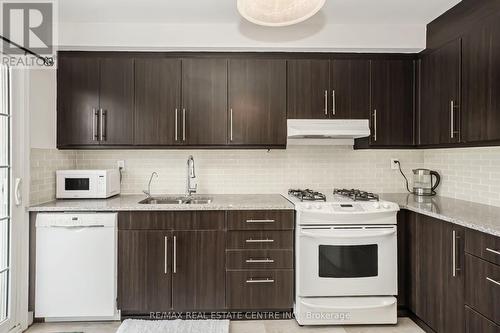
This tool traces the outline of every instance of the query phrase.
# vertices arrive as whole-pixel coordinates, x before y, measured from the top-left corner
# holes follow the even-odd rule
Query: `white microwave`
[[[120,174],[118,169],[112,169],[108,170],[60,170],[56,171],[56,199],[75,199],[77,198],[100,199],[108,198],[120,194]]]

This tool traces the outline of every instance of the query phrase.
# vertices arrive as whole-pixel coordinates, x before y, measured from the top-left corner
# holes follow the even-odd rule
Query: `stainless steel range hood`
[[[369,120],[365,119],[361,120],[326,120],[292,119],[287,122],[288,137],[287,146],[296,145],[354,145],[354,139],[366,137],[370,136]]]

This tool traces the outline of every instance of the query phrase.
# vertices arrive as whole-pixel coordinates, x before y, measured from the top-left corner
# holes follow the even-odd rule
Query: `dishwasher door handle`
[[[94,225],[83,225],[85,226],[77,225],[54,225],[50,226],[50,228],[54,228],[71,229],[77,229],[96,228],[102,228],[106,227],[103,225],[98,224]]]

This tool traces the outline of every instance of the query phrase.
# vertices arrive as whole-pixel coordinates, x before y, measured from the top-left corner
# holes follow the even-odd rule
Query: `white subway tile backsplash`
[[[186,161],[189,155],[194,155],[197,172],[199,193],[282,193],[293,187],[308,187],[327,192],[335,187],[360,188],[381,193],[405,191],[404,181],[399,172],[390,168],[390,158],[398,158],[411,182],[411,169],[421,167],[437,170],[442,176],[442,182],[438,190],[439,195],[500,206],[500,147],[480,148],[417,150],[354,150],[350,147],[292,147],[286,150],[229,150],[152,150],[60,151],[53,149],[31,149],[31,204],[53,200],[55,196],[55,170],[70,168],[86,169],[115,168],[118,160],[125,160],[126,168],[123,174],[122,193],[129,194],[141,193],[146,187],[151,172],[156,171],[161,176],[153,181],[152,190],[155,194],[185,193]]]

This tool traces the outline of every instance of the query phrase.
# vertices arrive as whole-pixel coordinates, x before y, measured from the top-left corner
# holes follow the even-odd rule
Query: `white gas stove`
[[[290,191],[289,198],[295,205],[296,215],[296,296],[294,310],[297,322],[302,325],[396,324],[397,320],[397,243],[396,215],[399,208],[397,204],[380,200],[375,194],[354,190],[337,190],[330,195],[308,191]]]

